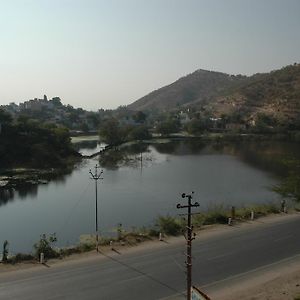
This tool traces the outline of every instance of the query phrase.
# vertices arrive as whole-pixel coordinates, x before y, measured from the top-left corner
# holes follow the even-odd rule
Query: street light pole
[[[192,240],[196,239],[192,235],[193,228],[191,223],[191,208],[194,207],[198,207],[200,203],[196,202],[192,205],[192,196],[193,192],[189,195],[188,195],[184,193],[182,194],[182,198],[188,198],[188,204],[186,205],[177,204],[177,208],[180,209],[184,208],[188,208],[188,212],[187,229],[187,234],[186,238],[187,242],[187,253],[186,255],[187,259],[186,263],[187,271],[187,300],[191,300],[192,277]]]
[[[97,186],[98,180],[103,179],[101,176],[103,174],[103,170],[100,171],[100,173],[98,173],[98,169],[100,168],[96,163],[95,169],[95,173],[93,174],[91,170],[89,172],[91,176],[91,179],[95,180],[95,216],[96,234],[96,251],[99,252],[98,246],[99,244],[98,224],[98,191]]]

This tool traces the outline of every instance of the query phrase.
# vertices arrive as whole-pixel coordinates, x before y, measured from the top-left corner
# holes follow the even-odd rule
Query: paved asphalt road
[[[184,257],[185,246],[183,242],[170,245],[166,244],[160,247],[118,255],[103,259],[103,255],[99,254],[99,258],[88,259],[79,262],[58,264],[51,267],[36,268],[20,272],[12,272],[0,274],[0,299],[7,300],[26,299],[30,300],[61,299],[131,299],[159,299],[183,292],[185,288]],[[273,263],[292,256],[300,254],[300,215],[295,217],[281,218],[273,223],[258,221],[248,226],[234,226],[224,231],[220,234],[214,234],[205,238],[200,237],[194,241],[193,248],[194,263],[193,270],[193,283],[199,286],[205,285]]]

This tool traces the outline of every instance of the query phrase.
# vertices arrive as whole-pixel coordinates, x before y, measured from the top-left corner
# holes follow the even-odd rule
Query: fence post
[[[44,253],[40,253],[40,263],[43,264],[44,264]]]
[[[160,241],[164,240],[162,238],[162,233],[160,231],[159,236],[159,241]]]

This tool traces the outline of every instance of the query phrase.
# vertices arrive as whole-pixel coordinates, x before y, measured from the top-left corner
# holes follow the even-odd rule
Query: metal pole
[[[192,233],[193,229],[191,219],[191,208],[194,207],[198,207],[199,205],[198,201],[193,204],[192,203],[192,197],[193,191],[191,195],[182,194],[182,198],[188,198],[188,205],[185,205],[177,204],[177,208],[179,209],[184,208],[188,208],[187,232],[187,238],[186,236],[187,244],[187,255],[186,253],[187,259],[186,263],[187,271],[187,300],[191,300],[192,277],[192,241],[195,237],[192,237]]]
[[[99,242],[98,225],[98,191],[97,186],[99,178],[100,179],[104,179],[100,177],[103,173],[103,169],[98,175],[98,165],[96,165],[95,167],[95,171],[94,175],[90,169],[90,171],[91,179],[95,180],[95,217],[96,235],[96,251],[99,252],[98,245],[99,247]]]
[[[191,298],[192,277],[192,242],[191,238],[192,238],[191,218],[191,195],[189,195],[188,198],[188,226],[187,231],[188,235],[187,244],[187,299],[190,300]]]
[[[97,184],[97,180],[95,180],[95,192],[96,196],[95,211],[96,217],[95,215],[96,221],[96,249],[97,253],[99,251],[98,248],[99,243],[98,230],[98,197]],[[97,168],[96,170],[96,177],[97,175]]]

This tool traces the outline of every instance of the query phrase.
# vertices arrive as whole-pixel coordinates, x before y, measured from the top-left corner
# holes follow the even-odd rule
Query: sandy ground
[[[241,300],[239,299],[248,300],[294,300],[296,296],[300,296],[300,255],[288,261],[284,261],[277,265],[263,270],[257,270],[246,275],[247,278],[238,278],[230,283],[226,284],[226,287],[222,287],[218,290],[210,293],[211,298],[215,300]]]
[[[270,265],[259,268],[243,274],[241,274],[207,286],[202,288],[202,289],[208,293],[212,300],[293,300],[298,296],[300,300],[300,254],[295,256]],[[286,216],[282,215],[278,216],[270,216],[259,220],[260,222],[269,223],[280,221],[281,218],[288,218],[299,217],[299,214],[295,214]]]
[[[296,256],[277,263],[226,279],[200,288],[208,293],[212,300],[285,300],[294,300],[296,296],[300,296],[300,254]],[[119,246],[115,248],[119,253],[137,252],[141,252],[146,249],[156,249],[162,247],[179,244],[184,242],[182,237],[173,237],[167,239],[163,242],[157,240],[142,243],[137,246]],[[86,253],[73,255],[63,259],[51,260],[46,263],[52,266],[59,266],[63,264],[76,264],[88,260],[99,259],[99,255],[94,251]],[[20,272],[35,271],[33,270],[45,267],[36,262],[29,262],[13,265],[6,265],[0,264],[0,277],[7,272]],[[299,218],[300,214],[294,214],[282,215],[273,215],[258,219],[251,222],[246,222],[238,225],[241,229],[270,223],[279,222],[286,218]],[[230,226],[218,225],[214,225],[198,232],[197,239],[204,239],[208,237],[221,235],[223,233],[232,230]],[[111,256],[113,252],[110,247],[102,247],[100,251],[107,253]],[[178,299],[171,297],[167,299]]]

